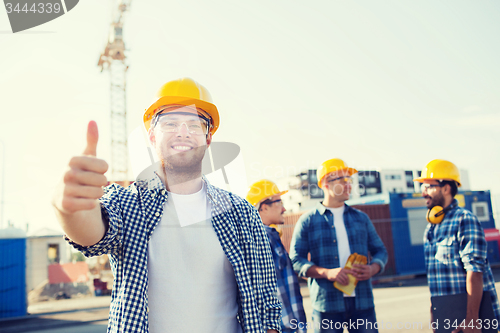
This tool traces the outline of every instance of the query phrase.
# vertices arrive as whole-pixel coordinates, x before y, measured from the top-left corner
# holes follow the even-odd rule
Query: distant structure
[[[420,193],[420,184],[417,182],[413,182],[413,179],[419,177],[422,171],[418,170],[389,169],[384,169],[380,170],[361,170],[352,177],[353,181],[351,199],[346,203],[351,204],[362,204],[367,202],[374,203],[388,203],[389,193]],[[277,181],[279,187],[284,189],[288,188],[289,192],[282,196],[282,199],[288,212],[298,212],[310,209],[323,199],[323,191],[317,185],[316,169],[310,169],[294,176],[285,178]],[[460,170],[462,184],[461,191],[470,190],[469,178],[467,170]]]
[[[71,262],[71,246],[64,240],[62,232],[45,228],[32,233],[27,237],[26,262],[26,286],[28,292],[32,290],[45,281],[48,281],[49,276],[48,269],[49,265],[54,264],[63,264]]]
[[[128,159],[126,109],[126,73],[128,69],[128,65],[126,64],[125,45],[123,37],[123,27],[125,15],[130,6],[131,0],[117,0],[117,6],[113,20],[111,24],[109,36],[105,49],[99,58],[98,65],[102,71],[109,70],[110,76],[110,96],[111,122],[111,175],[110,179],[112,182],[119,181],[126,181],[129,179],[128,172]]]

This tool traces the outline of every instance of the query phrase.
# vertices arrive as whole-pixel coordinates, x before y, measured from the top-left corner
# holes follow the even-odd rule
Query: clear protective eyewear
[[[421,185],[421,192],[423,192],[432,188],[441,187],[444,185],[440,184],[434,184],[424,183],[422,184]]]
[[[333,178],[326,181],[329,182],[329,183],[337,181],[342,184],[352,184],[352,178],[349,176],[343,176],[341,177]]]
[[[193,119],[190,119],[182,121],[179,119],[178,114],[167,113],[157,114],[157,118],[155,126],[160,130],[165,133],[177,133],[181,128],[184,125],[189,133],[195,135],[208,135],[209,127],[207,121],[199,117],[195,116],[189,117]]]

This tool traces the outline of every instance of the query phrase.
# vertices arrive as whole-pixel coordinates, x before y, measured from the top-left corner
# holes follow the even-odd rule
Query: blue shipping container
[[[0,238],[0,318],[9,318],[22,316],[26,315],[27,311],[26,282],[25,265],[26,267],[26,238]]]

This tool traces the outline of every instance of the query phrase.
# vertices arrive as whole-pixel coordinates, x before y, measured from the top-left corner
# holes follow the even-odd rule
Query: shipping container
[[[351,206],[362,211],[367,214],[370,218],[378,234],[385,246],[387,250],[388,254],[388,260],[385,267],[384,272],[380,275],[396,275],[396,268],[393,244],[393,240],[391,219],[389,207],[388,205],[374,204],[376,205],[357,205]]]
[[[10,228],[0,230],[0,319],[18,317],[27,315],[26,275],[26,238],[25,234],[22,230]]]

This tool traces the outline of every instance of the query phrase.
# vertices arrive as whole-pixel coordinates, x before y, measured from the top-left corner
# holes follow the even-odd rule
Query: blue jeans
[[[342,333],[344,330],[343,326],[345,325],[349,333],[359,332],[360,333],[378,333],[378,325],[376,325],[376,317],[374,308],[366,310],[355,310],[355,297],[345,297],[344,299],[346,311],[338,313],[328,312],[320,312],[313,310],[314,333]]]

